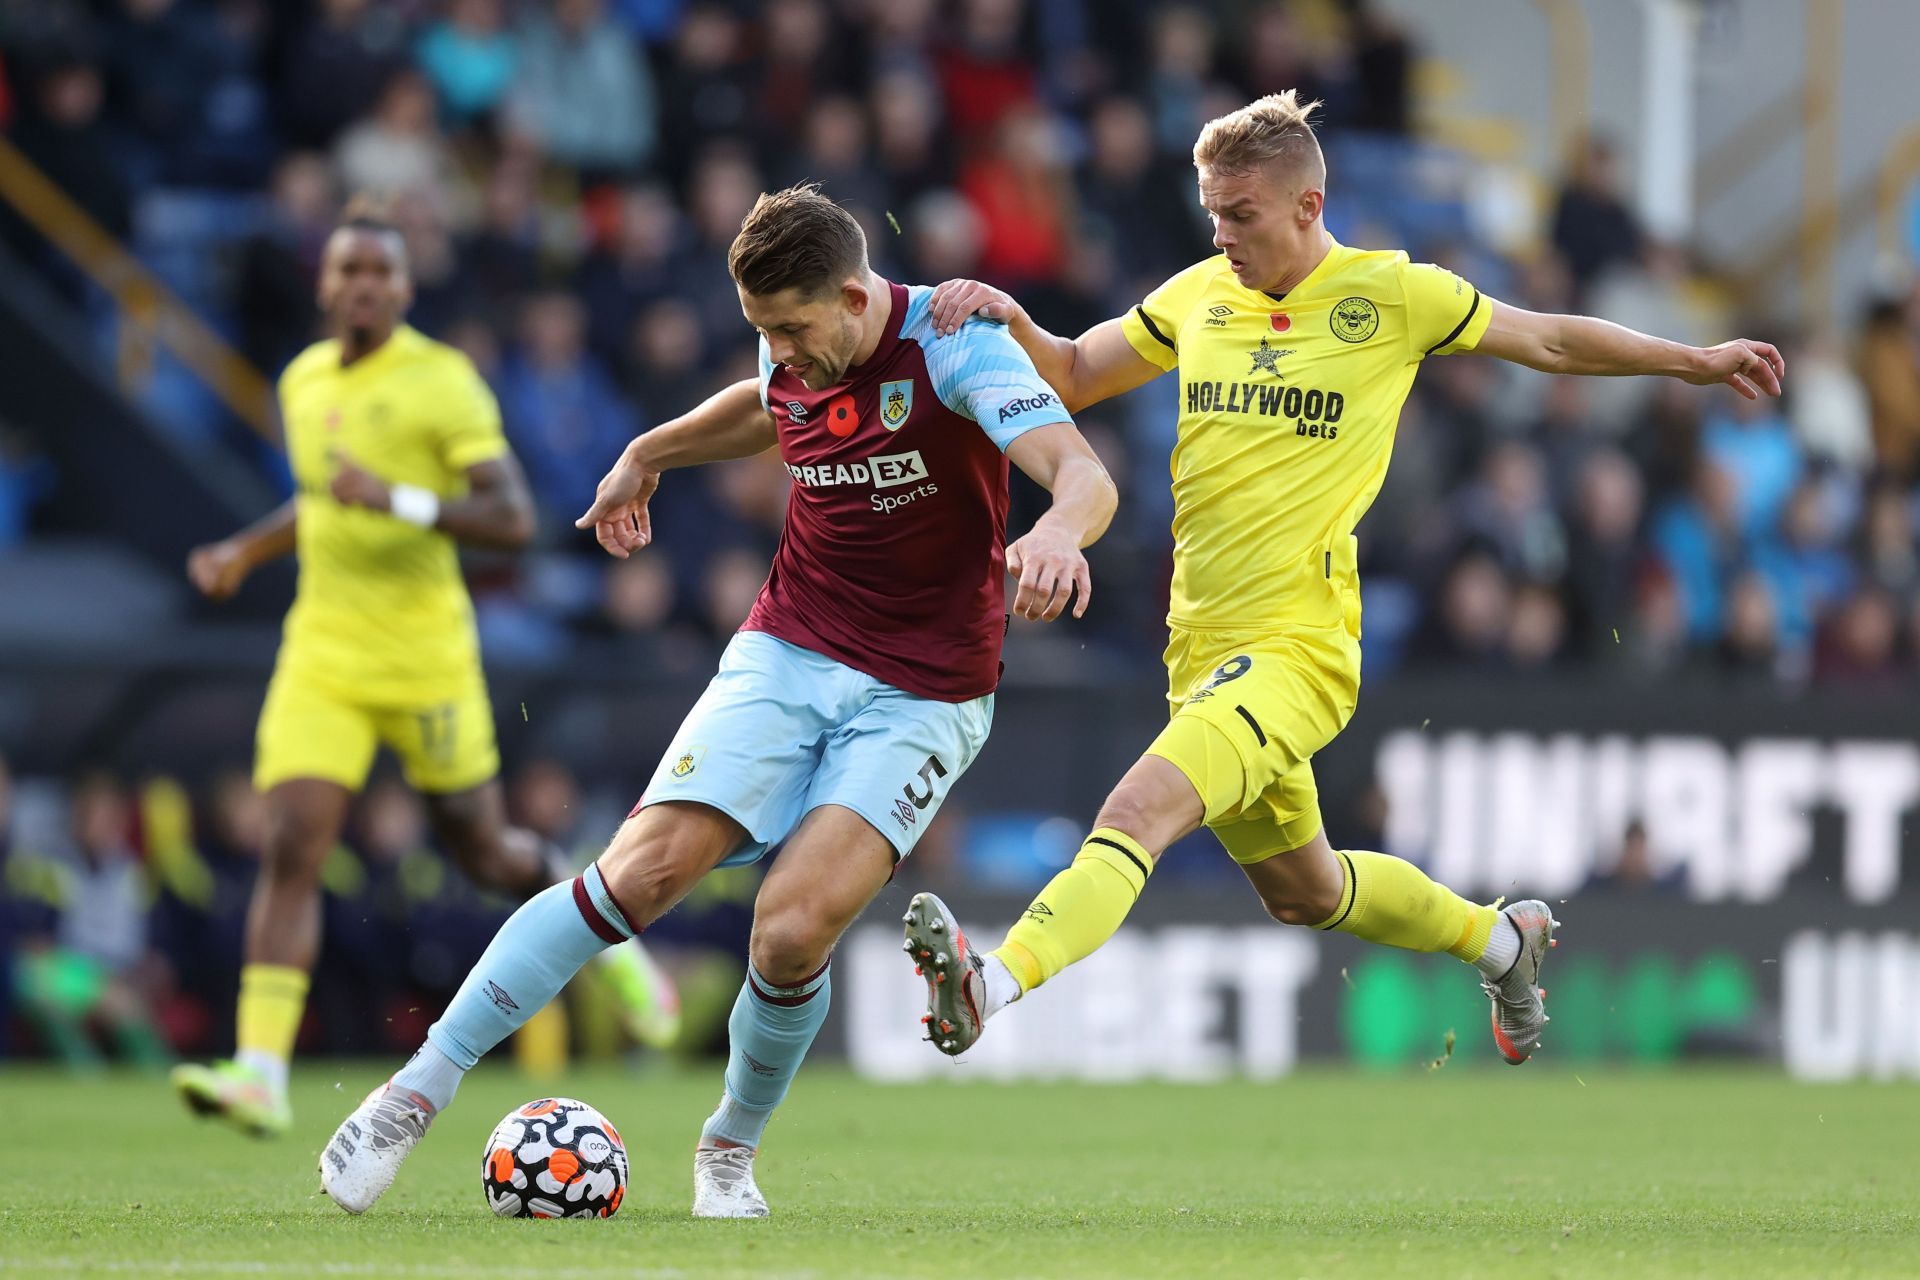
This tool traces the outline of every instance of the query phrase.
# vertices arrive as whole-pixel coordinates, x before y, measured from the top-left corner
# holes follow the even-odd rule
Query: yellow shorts
[[[1322,821],[1310,759],[1345,727],[1355,710],[1359,684],[1358,599],[1355,591],[1343,625],[1275,633],[1173,631],[1166,654],[1172,719],[1146,752],[1170,761],[1188,777],[1205,804],[1205,821],[1237,863],[1252,863],[1305,845],[1321,831]]]
[[[254,785],[261,792],[289,779],[321,779],[358,791],[364,784],[378,746],[384,743],[399,758],[407,783],[424,793],[457,793],[480,785],[498,775],[499,763],[491,705],[483,677],[477,671],[458,696],[441,701],[373,704],[344,697],[330,685],[278,669],[270,682],[257,730]]]

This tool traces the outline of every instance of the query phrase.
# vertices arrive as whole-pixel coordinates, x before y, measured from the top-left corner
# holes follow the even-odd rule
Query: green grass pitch
[[[20,1068],[0,1073],[11,1135],[0,1169],[0,1272],[39,1275],[838,1277],[1339,1277],[1840,1277],[1920,1275],[1920,1091],[1902,1085],[1798,1086],[1763,1071],[1608,1072],[1466,1066],[1457,1059],[1442,1071],[1383,1075],[1322,1068],[1274,1083],[1195,1086],[872,1086],[831,1068],[806,1070],[770,1132],[759,1175],[776,1216],[765,1222],[693,1222],[688,1216],[690,1146],[718,1088],[718,1075],[581,1070],[543,1088],[502,1069],[476,1072],[372,1214],[349,1219],[318,1193],[314,1159],[326,1134],[379,1076],[372,1065],[313,1065],[296,1075],[297,1131],[282,1143],[258,1143],[188,1117],[159,1081],[117,1075],[83,1082]],[[631,1146],[633,1181],[621,1212],[609,1222],[495,1221],[484,1207],[477,1170],[486,1133],[509,1108],[551,1091],[580,1097],[608,1112]]]

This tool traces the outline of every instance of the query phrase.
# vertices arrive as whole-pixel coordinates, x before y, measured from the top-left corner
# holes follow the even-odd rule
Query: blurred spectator
[[[329,148],[343,129],[377,99],[395,72],[404,65],[407,29],[399,7],[370,0],[319,0],[314,16],[289,41],[273,83],[279,92],[279,111],[294,144],[304,148]]]
[[[322,321],[316,302],[319,262],[337,218],[340,203],[328,161],[314,152],[291,152],[282,159],[273,177],[272,202],[261,228],[241,244],[236,304],[240,319],[242,351],[262,371],[275,376],[301,349],[321,336]]]
[[[453,0],[442,19],[427,29],[414,52],[421,69],[440,96],[440,104],[450,124],[459,127],[488,115],[504,100],[512,84],[518,51],[512,31],[508,31],[504,0]]]
[[[1089,123],[1089,152],[1079,185],[1079,213],[1074,225],[1074,238],[1097,236],[1118,247],[1127,279],[1119,285],[1128,294],[1143,296],[1170,275],[1206,255],[1205,225],[1192,195],[1192,173],[1185,165],[1161,160],[1154,149],[1151,122],[1143,104],[1133,97],[1113,96],[1096,105]]]
[[[1351,0],[1347,6],[1353,45],[1353,104],[1349,116],[1352,129],[1398,136],[1409,133],[1412,119],[1411,88],[1414,51],[1404,31],[1369,0]]]
[[[656,552],[613,563],[604,576],[605,596],[593,625],[613,643],[613,660],[624,669],[694,675],[710,662],[710,653],[702,630],[681,619],[679,611],[680,596],[669,557]]]
[[[458,242],[457,252],[463,287],[471,291],[485,314],[498,317],[511,314],[516,305],[542,282],[542,229],[535,172],[530,161],[523,157],[499,164],[484,185],[480,224]]]
[[[1756,572],[1748,571],[1736,575],[1728,588],[1726,628],[1716,648],[1719,666],[1727,675],[1739,681],[1758,685],[1772,683],[1775,677],[1783,674],[1778,607],[1773,592],[1765,578]]]
[[[1920,547],[1916,543],[1914,499],[1897,485],[1882,482],[1869,494],[1863,523],[1864,543],[1862,554],[1864,574],[1868,579],[1903,599],[1920,599]]]
[[[1852,564],[1839,545],[1842,530],[1828,512],[1827,488],[1815,482],[1804,482],[1793,491],[1780,520],[1779,537],[1762,540],[1754,549],[1753,562],[1770,583],[1778,606],[1782,644],[1788,650],[1799,651],[1810,647],[1818,623],[1850,590],[1855,576]]]
[[[665,298],[647,308],[635,321],[625,359],[620,362],[627,394],[648,419],[664,420],[691,410],[718,385],[705,366],[705,350],[697,312],[683,301]]]
[[[570,529],[572,519],[590,499],[602,475],[641,426],[631,407],[622,400],[604,366],[585,348],[585,310],[571,293],[543,293],[528,303],[522,313],[519,344],[505,362],[498,391],[508,432],[529,475],[546,527]]]
[[[1911,315],[1918,304],[1911,297],[1903,301],[1883,300],[1875,303],[1868,314],[1861,341],[1860,368],[1871,408],[1874,451],[1881,467],[1890,474],[1905,481],[1920,479],[1920,339]]]
[[[1064,141],[1059,126],[1044,112],[1023,109],[1002,117],[993,146],[961,174],[960,187],[983,221],[982,269],[992,282],[1014,290],[1057,279],[1066,261],[1068,237],[1074,234],[1071,191],[1065,179]]]
[[[1568,626],[1566,608],[1558,592],[1551,586],[1536,582],[1524,584],[1514,593],[1507,639],[1507,656],[1514,669],[1525,672],[1540,671],[1555,665],[1564,651]]]
[[[590,333],[596,350],[611,361],[622,358],[637,315],[647,304],[674,293],[676,251],[683,245],[683,223],[670,191],[657,184],[633,185],[620,192],[606,236],[585,256],[576,273],[576,289],[588,309]]]
[[[341,135],[334,154],[344,185],[350,193],[389,197],[403,194],[426,200],[443,210],[460,178],[451,151],[436,127],[433,86],[416,71],[406,70],[396,73],[380,93],[374,112]]]
[[[1869,585],[1852,596],[1838,612],[1815,654],[1815,676],[1825,681],[1875,687],[1903,696],[1911,683],[1912,673],[1899,670],[1898,655],[1901,620],[1896,598],[1883,588]]]
[[[1499,669],[1504,663],[1513,613],[1513,594],[1510,582],[1495,558],[1483,551],[1469,551],[1456,562],[1442,583],[1437,610],[1425,635],[1419,639],[1417,653],[1428,660]]]
[[[1624,455],[1612,450],[1590,454],[1579,474],[1574,503],[1574,521],[1570,539],[1568,579],[1574,604],[1573,629],[1580,638],[1580,648],[1590,657],[1605,659],[1618,643],[1617,635],[1631,613],[1636,574],[1641,560],[1640,528],[1644,509],[1644,487],[1638,472]]]
[[[915,203],[906,215],[910,259],[915,283],[937,283],[946,279],[975,276],[981,270],[980,260],[984,231],[983,222],[973,205],[953,191],[937,190],[928,192]]]
[[[753,76],[747,60],[744,20],[726,5],[715,1],[690,5],[679,26],[658,94],[661,169],[677,188],[686,189],[699,149],[714,139],[746,134],[752,123],[751,111]]]
[[[1609,140],[1593,134],[1578,144],[1553,214],[1551,242],[1570,269],[1576,290],[1582,294],[1611,266],[1630,263],[1640,252],[1642,237],[1638,222],[1621,194],[1617,152]]]
[[[100,1063],[95,1034],[105,1034],[128,1061],[150,1069],[166,1064],[170,1055],[154,1024],[149,1007],[149,991],[158,978],[149,968],[146,904],[148,888],[144,872],[130,839],[133,821],[130,797],[118,780],[98,773],[82,776],[71,793],[69,845],[55,867],[58,916],[50,936],[28,937],[18,972],[20,1007],[54,1052],[71,1067],[88,1068]]]
[[[887,187],[867,160],[870,148],[865,110],[859,100],[839,94],[818,98],[803,116],[804,124],[798,144],[786,150],[787,170],[781,185],[804,181],[818,181],[828,195],[867,223],[880,218],[889,208]]]
[[[1532,446],[1515,442],[1496,446],[1487,456],[1480,477],[1460,493],[1457,520],[1463,539],[1490,550],[1507,573],[1534,581],[1557,581],[1565,570],[1567,554],[1566,535],[1553,506],[1541,457]]]
[[[1679,895],[1685,891],[1686,867],[1679,863],[1662,871],[1656,870],[1653,852],[1646,824],[1637,818],[1629,822],[1623,834],[1620,847],[1609,871],[1594,873],[1586,887],[1633,894]]]
[[[515,76],[519,48],[512,33],[507,30],[503,0],[451,0],[444,18],[430,26],[420,40],[415,53],[420,66],[435,88],[448,120],[457,127],[489,115],[504,100]]]
[[[710,559],[705,570],[702,602],[705,623],[711,636],[722,639],[729,637],[744,623],[766,579],[769,557],[744,547],[721,551]]]
[[[1811,461],[1825,464],[1854,475],[1864,475],[1874,463],[1874,445],[1871,410],[1863,383],[1846,361],[1837,338],[1823,332],[1807,342],[1788,357],[1791,376],[1786,389],[1788,416],[1799,444]]]
[[[736,143],[713,143],[698,158],[692,171],[687,201],[694,235],[676,264],[675,292],[699,308],[706,337],[717,344],[739,342],[748,334],[726,266],[726,254],[747,212],[765,185],[748,152]]]
[[[1205,102],[1212,80],[1217,32],[1211,19],[1201,7],[1184,4],[1164,7],[1157,12],[1147,45],[1148,57],[1147,100],[1160,150],[1171,156],[1187,157],[1207,116]]]
[[[958,28],[955,38],[941,46],[936,57],[947,122],[962,153],[987,143],[1005,116],[1028,108],[1038,97],[1038,73],[1022,46],[1023,0],[960,0]]]
[[[939,99],[924,79],[902,70],[880,75],[871,88],[869,108],[874,124],[875,161],[886,182],[889,206],[898,211],[933,190],[949,184],[955,172],[953,150],[942,141]]]
[[[1696,643],[1709,643],[1721,632],[1725,583],[1740,560],[1741,545],[1736,484],[1731,474],[1709,460],[1698,463],[1690,492],[1668,501],[1654,518],[1650,539],[1672,580],[1685,613],[1688,637]]]
[[[1732,477],[1742,534],[1750,539],[1765,536],[1778,522],[1782,510],[1800,478],[1802,464],[1800,452],[1789,427],[1772,399],[1750,400],[1736,396],[1722,396],[1702,428],[1702,447],[1706,457]]]
[[[1334,128],[1347,126],[1351,102],[1345,67],[1329,57],[1301,28],[1292,7],[1277,0],[1267,0],[1252,9],[1234,46],[1238,96],[1244,101],[1292,87],[1302,102],[1318,100],[1324,105],[1318,118]]]
[[[570,854],[583,851],[580,829],[582,815],[580,787],[571,770],[563,762],[549,758],[538,758],[529,761],[515,772],[509,787],[509,811],[513,822]]]
[[[522,59],[509,109],[515,126],[537,139],[547,154],[560,162],[600,175],[631,173],[645,161],[655,144],[657,121],[651,73],[626,35],[606,17],[603,0],[555,0],[532,10],[520,35]]]
[[[131,229],[131,192],[116,157],[113,134],[102,117],[104,86],[100,70],[89,62],[68,60],[49,65],[36,76],[31,106],[23,111],[10,136],[14,145],[89,216],[116,239],[125,239]],[[29,251],[29,260],[53,262],[51,251]],[[77,282],[68,284],[69,297],[83,297]],[[22,231],[12,231],[9,237],[26,247]],[[10,227],[14,219],[9,208],[0,227]],[[56,274],[64,280],[73,280],[63,266]]]
[[[823,101],[822,93],[857,82],[843,55],[845,40],[835,39],[829,12],[822,0],[768,0],[761,8],[760,56],[756,67],[754,116],[766,155],[797,148],[814,127],[813,110]],[[834,191],[826,173],[815,172],[805,175],[828,183],[829,192]]]

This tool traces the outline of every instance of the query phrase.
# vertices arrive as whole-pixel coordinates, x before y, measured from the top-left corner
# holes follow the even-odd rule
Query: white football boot
[[[719,1146],[702,1143],[695,1151],[693,1216],[700,1218],[762,1218],[769,1216],[769,1208],[753,1177],[754,1148],[742,1146]]]
[[[417,1094],[383,1084],[371,1092],[358,1108],[343,1121],[321,1153],[319,1164],[322,1188],[343,1210],[358,1215],[370,1208],[391,1185],[403,1161],[425,1133],[435,1113]]]
[[[983,957],[972,948],[950,910],[934,893],[924,892],[914,896],[903,918],[906,931],[902,949],[915,960],[915,972],[927,983],[928,1011],[921,1019],[930,1039],[940,1051],[954,1057],[972,1047],[983,1033],[986,992]]]
[[[1559,925],[1547,904],[1538,900],[1525,900],[1506,905],[1494,927],[1514,927],[1520,935],[1520,952],[1510,969],[1498,979],[1482,979],[1483,990],[1491,999],[1491,1025],[1496,1044],[1505,1061],[1514,1066],[1525,1062],[1539,1045],[1545,1023],[1550,1020],[1544,1010],[1545,989],[1537,983],[1548,950],[1555,945],[1552,934]]]

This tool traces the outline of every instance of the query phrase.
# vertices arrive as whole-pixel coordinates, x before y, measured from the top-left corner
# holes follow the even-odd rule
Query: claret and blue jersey
[[[965,701],[991,691],[997,682],[1004,623],[1004,556],[1008,466],[1003,452],[1021,433],[1072,419],[1004,327],[973,319],[951,336],[934,335],[930,287],[889,284],[891,312],[878,348],[839,384],[816,392],[770,358],[761,342],[762,399],[777,422],[780,453],[795,482],[786,523],[768,582],[746,625],[827,656],[909,692],[938,700]]]

